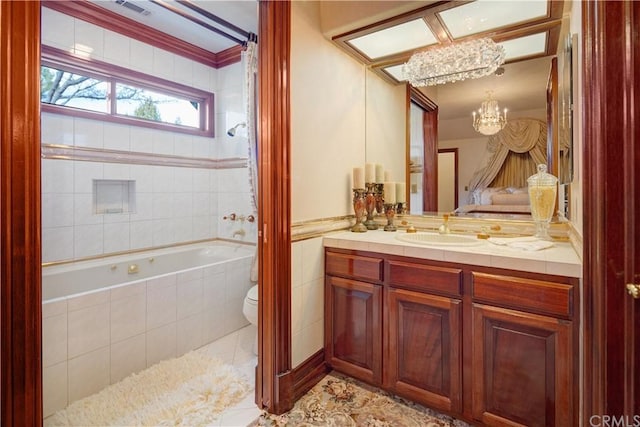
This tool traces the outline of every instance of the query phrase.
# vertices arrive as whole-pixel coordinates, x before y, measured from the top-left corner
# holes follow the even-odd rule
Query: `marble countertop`
[[[478,244],[471,246],[434,246],[406,242],[395,238],[405,231],[389,232],[378,230],[361,233],[344,231],[326,235],[323,240],[324,247],[366,251],[433,260],[523,271],[582,278],[582,262],[569,242],[555,242],[552,247],[536,251],[531,251],[506,247],[494,244],[484,240],[478,239]]]

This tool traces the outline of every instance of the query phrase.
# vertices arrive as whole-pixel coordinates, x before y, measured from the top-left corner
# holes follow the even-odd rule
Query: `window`
[[[42,111],[167,130],[204,136],[214,136],[213,119],[213,94],[107,63],[80,57],[58,49],[42,45],[41,90]]]

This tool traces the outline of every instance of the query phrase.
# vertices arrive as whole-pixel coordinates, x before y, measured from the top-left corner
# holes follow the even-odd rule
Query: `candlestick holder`
[[[405,203],[401,202],[398,202],[396,208],[396,213],[400,215],[405,214]]]
[[[376,210],[378,214],[384,214],[384,205],[383,192],[384,184],[382,183],[376,183],[375,186],[375,202]]]
[[[354,226],[351,229],[352,232],[367,232],[367,227],[363,224],[363,220],[365,211],[365,189],[353,189],[353,205],[355,214],[356,222]]]
[[[365,203],[367,215],[366,220],[364,224],[368,230],[378,230],[378,224],[374,220],[374,216],[376,208],[376,183],[366,183],[366,190]]]
[[[395,214],[395,204],[390,203],[386,203],[384,204],[385,210],[385,215],[387,219],[387,223],[384,227],[384,231],[395,231],[398,229],[397,228],[393,223],[394,218]]]

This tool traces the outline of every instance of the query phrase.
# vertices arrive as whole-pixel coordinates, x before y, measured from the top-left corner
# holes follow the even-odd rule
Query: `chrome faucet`
[[[450,232],[449,224],[448,223],[449,219],[449,215],[448,214],[444,214],[443,217],[443,224],[438,228],[438,232],[441,234],[449,234]]]
[[[245,236],[246,233],[244,229],[240,228],[240,229],[235,230],[232,235],[232,237],[236,237],[237,235],[241,236]]]

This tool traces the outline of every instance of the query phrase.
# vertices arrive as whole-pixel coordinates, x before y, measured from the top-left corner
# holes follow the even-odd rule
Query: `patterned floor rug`
[[[332,371],[297,402],[292,410],[282,415],[264,414],[251,426],[288,426],[305,427],[309,426],[344,427],[350,426],[385,427],[469,427],[466,423],[436,412],[427,408]]]
[[[220,360],[198,352],[190,352],[180,357],[161,362],[111,385],[97,393],[72,403],[65,409],[57,412],[45,420],[44,427],[59,426],[207,426],[216,421],[224,410],[238,402],[252,390],[250,384],[234,367],[225,364]]]

